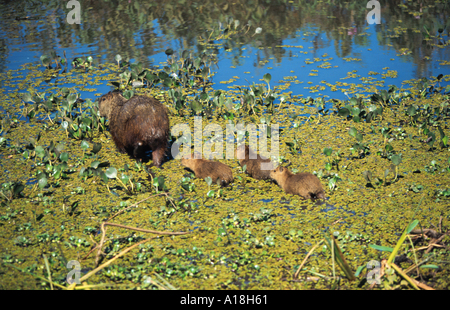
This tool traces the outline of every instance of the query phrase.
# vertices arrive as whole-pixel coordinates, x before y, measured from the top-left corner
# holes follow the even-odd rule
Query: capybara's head
[[[189,158],[184,158],[186,157],[181,158],[181,164],[186,167],[191,168],[194,168],[195,166],[200,164],[202,158],[202,154],[196,151],[192,154],[192,152],[189,156]],[[192,170],[194,169],[190,169]]]
[[[190,166],[189,165],[189,162],[193,160],[191,159],[182,158],[181,160],[181,164],[186,167]]]
[[[279,179],[281,177],[286,174],[287,174],[288,169],[284,167],[280,166],[270,172],[270,177],[275,180]]]
[[[104,95],[99,98],[99,102],[98,104],[99,108],[100,116],[105,117],[109,120],[111,116],[111,112],[114,108],[117,105],[124,99],[120,93],[120,92],[111,91]]]

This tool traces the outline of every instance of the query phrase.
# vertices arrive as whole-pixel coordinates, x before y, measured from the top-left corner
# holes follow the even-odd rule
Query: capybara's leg
[[[152,157],[153,165],[157,167],[160,167],[164,158],[164,154],[165,152],[164,148],[158,148],[152,151]]]
[[[144,154],[142,147],[142,145],[143,144],[139,143],[135,145],[133,149],[133,157],[136,159],[140,158],[141,160]]]

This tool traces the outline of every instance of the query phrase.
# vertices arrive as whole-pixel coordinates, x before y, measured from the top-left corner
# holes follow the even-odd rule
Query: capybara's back
[[[160,166],[162,162],[167,147],[169,132],[169,120],[165,106],[160,103],[157,99],[150,97],[138,95],[127,100],[118,92],[110,92],[100,98],[99,103],[100,114],[108,118],[110,123],[110,132],[117,147],[120,152],[126,152],[135,158],[140,158],[144,157],[145,151],[152,150],[152,157],[154,166]]]
[[[252,177],[256,179],[270,179],[270,173],[273,168],[273,164],[269,158],[264,158],[257,154],[251,149],[246,145],[244,146],[240,145],[237,149],[237,157],[242,168],[246,164],[246,172]],[[263,170],[261,165],[265,165],[271,167],[271,169]]]
[[[192,170],[197,178],[203,179],[210,176],[212,180],[215,184],[218,180],[221,186],[226,186],[233,181],[232,170],[226,165],[222,163],[214,161],[204,159],[200,159],[190,158],[191,159],[181,158],[181,164],[186,167]]]
[[[324,189],[319,179],[314,175],[310,173],[305,172],[294,174],[285,167],[279,167],[270,172],[270,177],[275,180],[278,184],[286,193],[301,196],[306,199],[324,199],[326,198]]]

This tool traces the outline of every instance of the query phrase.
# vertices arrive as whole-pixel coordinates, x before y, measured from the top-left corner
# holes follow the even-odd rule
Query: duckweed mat
[[[75,280],[74,264],[79,266],[81,282],[74,288],[198,289],[414,289],[419,281],[422,288],[449,289],[450,157],[448,140],[449,90],[439,84],[450,80],[449,75],[408,82],[402,86],[355,96],[344,101],[302,98],[272,87],[270,73],[257,85],[236,85],[226,90],[213,90],[207,56],[198,61],[186,55],[178,62],[173,59],[170,68],[144,68],[116,59],[117,63],[91,68],[89,59],[77,61],[75,70],[65,73],[30,64],[17,71],[1,74],[3,103],[1,144],[0,273],[2,289],[52,289],[73,288],[66,281],[69,272]],[[80,97],[79,91],[96,92],[95,86],[109,80],[128,97],[138,94],[153,95],[168,106],[171,125],[185,124],[194,132],[194,115],[201,116],[202,129],[211,124],[219,124],[225,133],[227,124],[279,125],[279,156],[274,159],[294,172],[306,171],[317,174],[326,190],[326,202],[312,202],[284,193],[276,183],[249,178],[236,159],[219,160],[232,168],[235,181],[225,189],[197,178],[169,155],[161,169],[150,167],[151,161],[138,162],[116,151],[106,120],[99,116],[96,101]],[[381,267],[379,284],[372,285],[370,262]],[[266,136],[271,147],[271,132],[258,127],[259,138]],[[182,235],[151,234],[141,230],[164,232],[189,232]],[[396,255],[389,263],[396,263],[398,270],[385,263],[393,250]],[[213,136],[202,136],[203,142],[217,142]],[[234,132],[231,138],[233,143],[244,133]],[[104,239],[101,228],[106,221],[120,226],[104,226]],[[122,252],[139,243],[127,253]]]

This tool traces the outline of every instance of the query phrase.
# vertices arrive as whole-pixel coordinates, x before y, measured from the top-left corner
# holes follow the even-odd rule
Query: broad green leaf
[[[422,268],[428,268],[435,269],[439,269],[439,266],[431,264],[427,265],[423,265],[419,267]]]
[[[70,94],[69,96],[68,94],[67,100],[70,105],[76,102],[77,98],[77,94]]]
[[[388,143],[385,147],[386,152],[389,153],[393,150],[393,147],[389,144]]]
[[[82,121],[86,126],[90,126],[92,122],[93,121],[89,118],[86,117],[82,119]]]
[[[194,112],[195,113],[201,112],[203,109],[202,104],[196,100],[193,100],[190,105],[191,108]]]
[[[165,53],[168,57],[169,56],[174,54],[174,51],[171,49],[167,49],[166,51],[165,49]]]
[[[122,174],[121,177],[121,181],[125,184],[127,184],[129,180],[130,179],[128,175]]]
[[[212,182],[212,178],[211,177],[207,177],[204,179],[208,186],[211,186]]]
[[[13,192],[15,196],[16,194],[16,196],[21,192],[22,192],[25,187],[24,185],[19,183],[18,185],[17,183],[14,187]]]
[[[416,227],[419,222],[419,220],[415,220],[409,224],[406,230],[406,234],[408,234]]]
[[[63,162],[67,162],[69,158],[69,154],[66,152],[62,153],[61,153],[59,157],[59,159]]]
[[[51,60],[48,56],[44,55],[43,54],[40,58],[41,61],[44,66],[48,66],[50,64]]]
[[[357,132],[355,137],[358,142],[361,142],[363,139],[363,137],[361,133]]]
[[[356,272],[355,273],[355,277],[358,277],[359,275],[366,267],[365,265],[361,266],[358,267]]]
[[[414,116],[415,115],[417,111],[415,107],[414,106],[410,106],[407,110],[407,114],[410,116]]]
[[[392,252],[393,250],[393,248],[385,246],[373,245],[372,244],[368,246],[370,247],[377,250],[382,251]]]
[[[266,73],[263,77],[263,80],[268,84],[269,84],[271,80],[271,76],[270,73]]]
[[[341,108],[338,112],[339,115],[343,117],[346,117],[350,115],[350,110],[345,107],[343,108]]]
[[[330,156],[332,153],[332,148],[325,147],[323,151],[326,156]]]
[[[403,232],[401,236],[393,250],[388,259],[387,263],[389,264],[393,262],[401,246],[405,240],[407,235],[408,234],[416,227],[419,222],[418,220],[415,220],[408,225],[408,226]]]
[[[46,177],[42,177],[44,178],[39,179],[38,184],[41,189],[43,189],[46,185],[47,187],[48,182]]]
[[[24,102],[28,102],[32,101],[31,95],[29,93],[26,93],[22,94],[22,99]]]
[[[108,178],[104,172],[102,170],[99,174],[100,178],[106,183],[108,183]]]
[[[37,146],[35,149],[36,155],[42,159],[45,155],[45,151],[43,147],[41,146]]]
[[[102,144],[100,143],[94,142],[92,151],[95,155],[96,154],[101,150],[102,146]]]
[[[391,158],[392,163],[396,166],[398,166],[402,161],[402,160],[401,156],[396,154],[397,155],[393,155]]]
[[[430,131],[429,133],[428,131],[428,137],[432,139],[427,143],[430,147],[432,147],[436,139],[435,133]]]
[[[117,169],[113,167],[111,167],[105,171],[105,175],[109,178],[112,179],[117,177]]]
[[[83,140],[81,143],[81,145],[80,145],[82,149],[87,150],[89,147],[89,143],[87,141]]]

